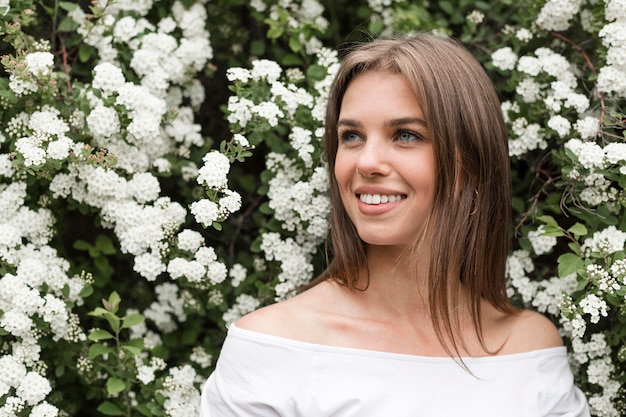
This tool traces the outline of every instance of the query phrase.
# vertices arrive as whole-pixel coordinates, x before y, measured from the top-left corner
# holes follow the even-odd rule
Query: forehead
[[[401,74],[384,71],[368,71],[354,77],[348,85],[342,98],[340,105],[339,118],[348,117],[358,113],[362,118],[365,114],[374,117],[381,114],[392,115],[396,117],[423,117],[422,107],[412,87],[406,78]]]

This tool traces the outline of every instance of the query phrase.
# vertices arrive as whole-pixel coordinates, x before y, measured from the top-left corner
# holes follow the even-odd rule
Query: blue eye
[[[413,141],[420,140],[421,137],[417,134],[413,132],[406,130],[402,130],[397,133],[397,140],[401,142],[408,142]]]
[[[360,135],[354,131],[348,130],[347,131],[343,131],[338,134],[340,142],[352,142],[357,141],[361,139]]]

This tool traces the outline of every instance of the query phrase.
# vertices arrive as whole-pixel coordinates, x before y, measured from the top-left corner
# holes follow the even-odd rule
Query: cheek
[[[335,179],[339,185],[340,189],[345,186],[351,176],[352,169],[349,165],[348,161],[343,157],[343,152],[338,152],[336,156],[334,169]]]

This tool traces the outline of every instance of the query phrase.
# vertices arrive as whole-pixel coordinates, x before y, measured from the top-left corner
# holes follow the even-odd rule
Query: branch
[[[555,32],[550,32],[551,35],[556,38],[559,39],[573,47],[577,52],[581,54],[587,65],[594,75],[598,73],[590,58],[588,54],[576,43],[562,34]],[[599,92],[599,100],[601,108],[600,125],[604,124],[605,111],[604,94],[603,92]]]

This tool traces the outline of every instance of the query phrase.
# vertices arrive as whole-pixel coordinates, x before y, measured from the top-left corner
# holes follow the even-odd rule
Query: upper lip
[[[363,194],[380,195],[406,195],[406,193],[388,188],[384,187],[376,186],[361,186],[354,189],[355,194],[359,195]]]

